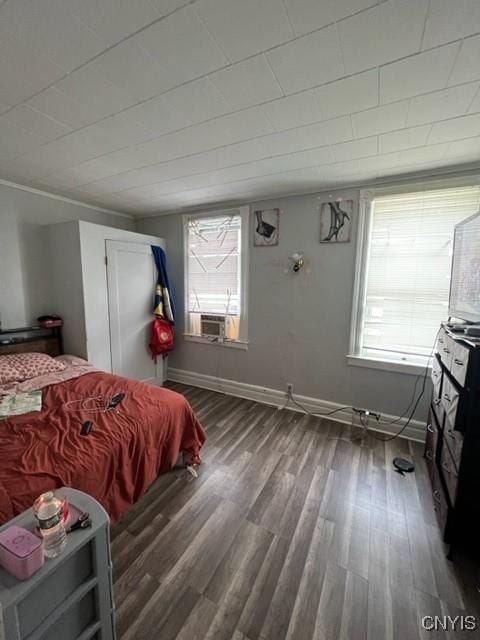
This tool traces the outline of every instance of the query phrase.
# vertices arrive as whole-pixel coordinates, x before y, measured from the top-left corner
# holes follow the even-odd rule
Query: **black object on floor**
[[[408,473],[413,472],[415,468],[413,463],[406,459],[399,457],[393,458],[393,465],[396,471],[402,475],[404,475],[404,473]]]

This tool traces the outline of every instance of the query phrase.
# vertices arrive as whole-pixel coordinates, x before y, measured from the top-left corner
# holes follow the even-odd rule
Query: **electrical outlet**
[[[287,385],[287,393],[291,394],[293,393],[293,389],[294,387],[293,383],[287,382],[286,387]]]

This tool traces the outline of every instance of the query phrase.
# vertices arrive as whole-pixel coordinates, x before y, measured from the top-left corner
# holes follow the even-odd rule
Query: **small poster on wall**
[[[254,211],[255,218],[254,233],[254,246],[277,246],[279,242],[279,208],[274,209],[258,210]]]
[[[353,207],[353,200],[336,200],[322,203],[320,207],[320,243],[326,243],[333,244],[345,242],[350,242]]]

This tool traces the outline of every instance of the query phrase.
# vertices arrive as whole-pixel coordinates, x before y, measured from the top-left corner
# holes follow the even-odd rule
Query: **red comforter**
[[[141,497],[160,472],[174,467],[180,452],[184,452],[192,459],[197,457],[205,439],[204,431],[185,398],[172,391],[102,372],[96,372],[44,388],[42,411],[0,421],[0,524],[31,506],[34,500],[40,493],[63,486],[77,488],[95,497],[105,508],[114,522],[136,501]],[[87,411],[72,401],[106,395],[110,396],[122,392],[126,395],[118,406],[118,411],[96,412]],[[87,420],[93,420],[93,428],[88,436],[80,436],[81,424]]]

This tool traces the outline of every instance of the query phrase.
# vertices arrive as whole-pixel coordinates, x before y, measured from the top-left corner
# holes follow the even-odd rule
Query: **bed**
[[[64,371],[47,373],[19,382],[0,385],[0,394],[42,389],[42,410],[0,420],[0,524],[28,508],[40,493],[65,486],[79,489],[93,496],[106,508],[113,524],[134,503],[140,498],[160,473],[174,467],[181,453],[188,464],[200,462],[199,456],[206,434],[186,399],[173,391],[103,372],[75,357],[59,356],[65,367]],[[126,394],[116,408],[104,410],[110,398],[119,393]],[[90,419],[94,423],[89,435],[80,435],[82,424]]]

